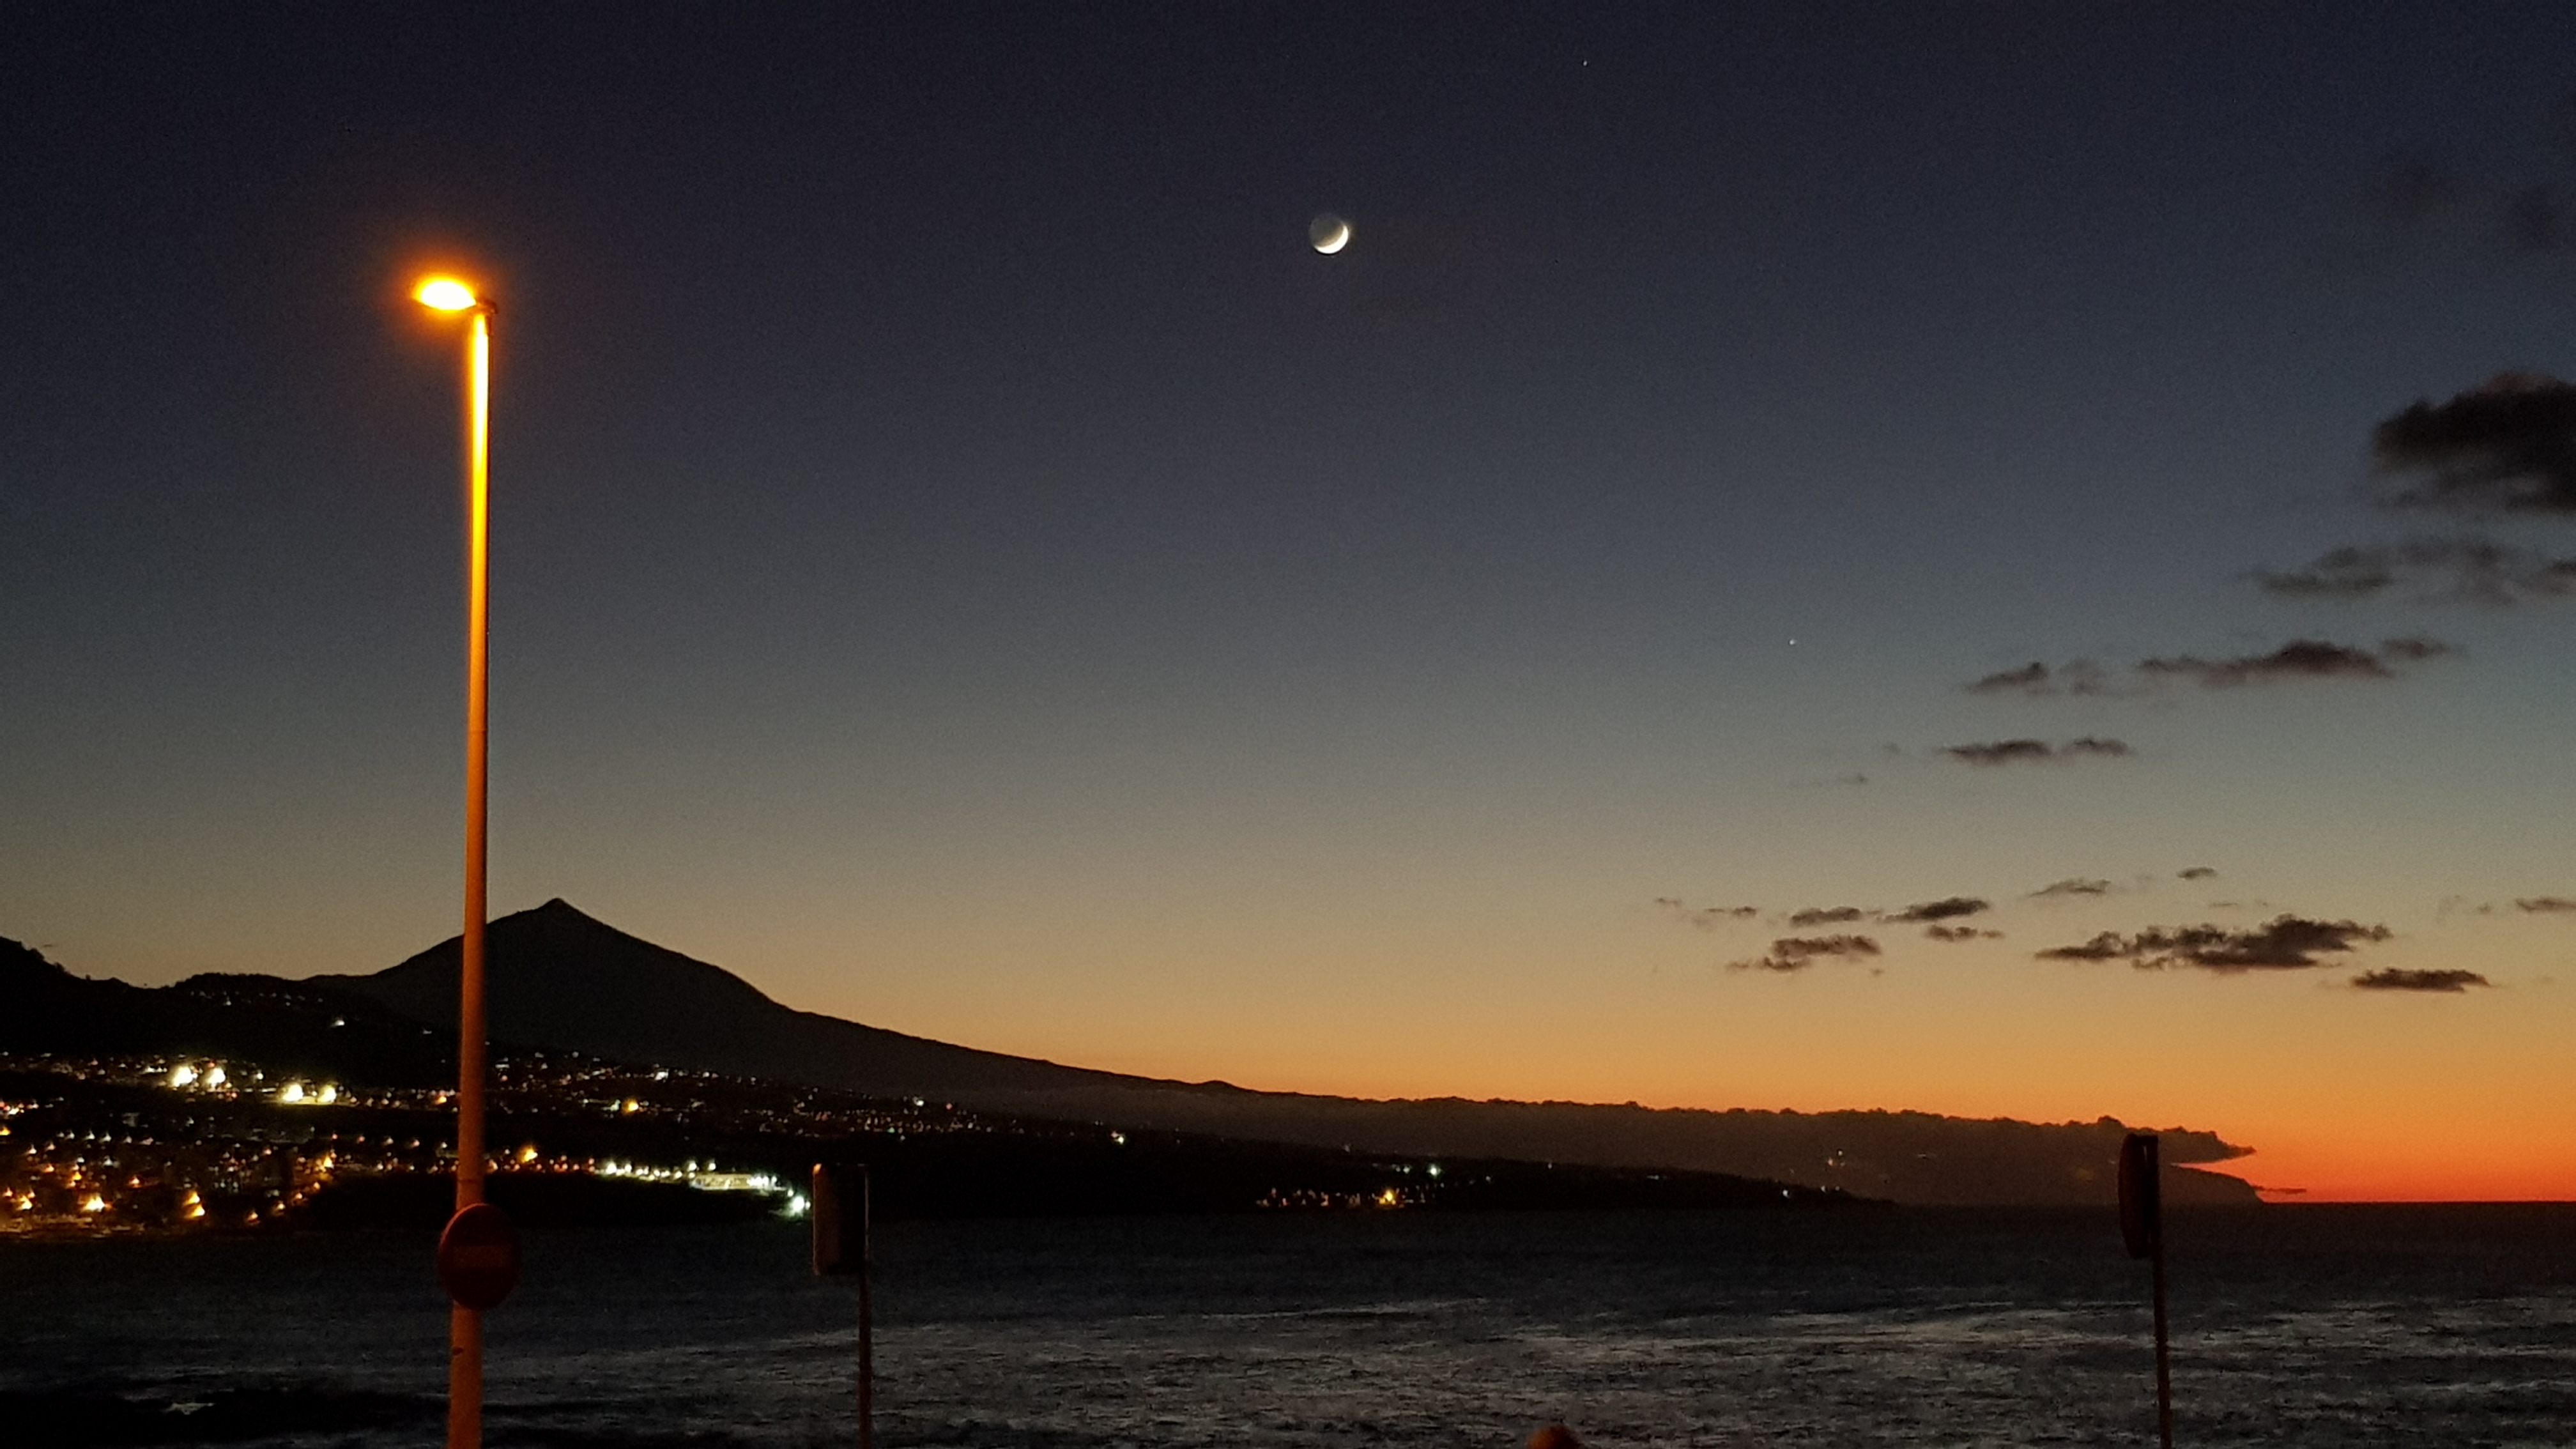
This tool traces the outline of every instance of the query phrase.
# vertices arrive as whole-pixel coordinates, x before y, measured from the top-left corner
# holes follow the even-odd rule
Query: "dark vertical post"
[[[2172,1447],[2172,1421],[2160,1171],[2157,1136],[2146,1133],[2129,1133],[2122,1144],[2118,1166],[2120,1218],[2125,1247],[2132,1258],[2148,1258],[2151,1263],[2153,1322],[2160,1445],[2165,1449]]]
[[[812,1171],[810,1200],[813,1271],[826,1276],[856,1275],[859,1305],[858,1372],[859,1449],[873,1449],[873,1334],[871,1197],[869,1173],[865,1165],[839,1169],[818,1163]]]
[[[863,1165],[857,1168],[858,1228],[858,1297],[859,1301],[858,1384],[859,1449],[873,1449],[872,1277],[873,1265],[871,1184],[868,1169]],[[2159,1314],[2162,1300],[2159,1292]]]
[[[2160,1231],[2151,1260],[2156,1379],[2161,1449],[2172,1449],[2173,1437],[2169,1360],[2164,1248]]]

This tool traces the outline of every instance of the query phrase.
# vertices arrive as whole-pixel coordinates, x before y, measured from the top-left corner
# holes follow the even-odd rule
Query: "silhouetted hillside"
[[[159,989],[77,977],[21,943],[0,937],[0,1052],[46,1053],[58,1056],[157,1056],[253,1059],[273,1068],[369,1086],[435,1084],[454,1074],[453,1033],[355,994],[261,975],[205,974]]]
[[[487,929],[489,1022],[493,1038],[624,1060],[813,1083],[877,1095],[963,1100],[967,1094],[1179,1086],[962,1047],[784,1007],[732,973],[625,934],[559,900],[491,922]],[[359,995],[416,1021],[452,1025],[458,1008],[460,941],[454,937],[372,976],[315,976],[300,985]]]
[[[2113,1120],[2060,1124],[1950,1118],[1921,1113],[1716,1111],[1449,1099],[1378,1101],[1277,1093],[1120,1075],[961,1047],[783,1007],[729,972],[629,936],[557,900],[490,925],[492,1033],[497,1038],[618,1059],[787,1080],[884,1096],[917,1096],[1025,1116],[1102,1122],[1369,1151],[1693,1170],[1759,1177],[1917,1203],[2108,1203],[2116,1193],[2111,1168],[2125,1126]],[[454,1020],[459,945],[453,938],[379,974],[312,978],[304,987],[361,996],[419,1022],[445,1027]],[[2169,1195],[2176,1202],[2255,1202],[2240,1179],[2182,1169],[2170,1174]],[[2163,1159],[2174,1165],[2223,1161],[2244,1152],[2205,1131],[2167,1131]]]

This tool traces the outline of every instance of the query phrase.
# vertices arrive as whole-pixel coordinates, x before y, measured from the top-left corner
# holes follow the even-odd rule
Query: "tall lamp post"
[[[487,1050],[485,963],[488,759],[488,474],[491,302],[457,279],[436,276],[420,282],[412,296],[434,311],[465,315],[464,382],[465,473],[468,534],[466,804],[455,1174],[457,1215],[441,1245],[440,1266],[452,1297],[448,1449],[476,1449],[480,1442],[483,1377],[481,1312],[509,1290],[506,1281],[491,1293],[489,1278],[516,1279],[517,1253],[504,1220],[483,1205],[485,1184],[484,1101]],[[468,1222],[494,1224],[484,1232],[492,1241],[456,1242]],[[468,1278],[479,1269],[487,1280],[459,1291],[458,1269]]]

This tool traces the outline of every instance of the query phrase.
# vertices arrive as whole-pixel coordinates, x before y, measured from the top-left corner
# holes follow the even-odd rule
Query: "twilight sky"
[[[503,10],[20,7],[0,32],[0,928],[89,976],[374,970],[456,930],[462,708],[454,333],[403,299],[424,265],[453,265],[495,291],[494,909],[558,897],[811,1010],[1086,1065],[1271,1088],[2187,1122],[2254,1145],[2253,1181],[2321,1196],[2576,1196],[2576,387],[2576,82],[2576,18],[2562,5],[1784,4],[1593,7],[700,7]],[[1306,225],[1329,209],[1355,225],[1347,251],[1316,255]]]

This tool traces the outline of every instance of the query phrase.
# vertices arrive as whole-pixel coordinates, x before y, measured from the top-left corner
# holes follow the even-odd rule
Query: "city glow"
[[[439,276],[423,280],[413,294],[415,300],[435,310],[448,311],[466,311],[478,306],[478,299],[474,291],[464,283],[453,278]]]

